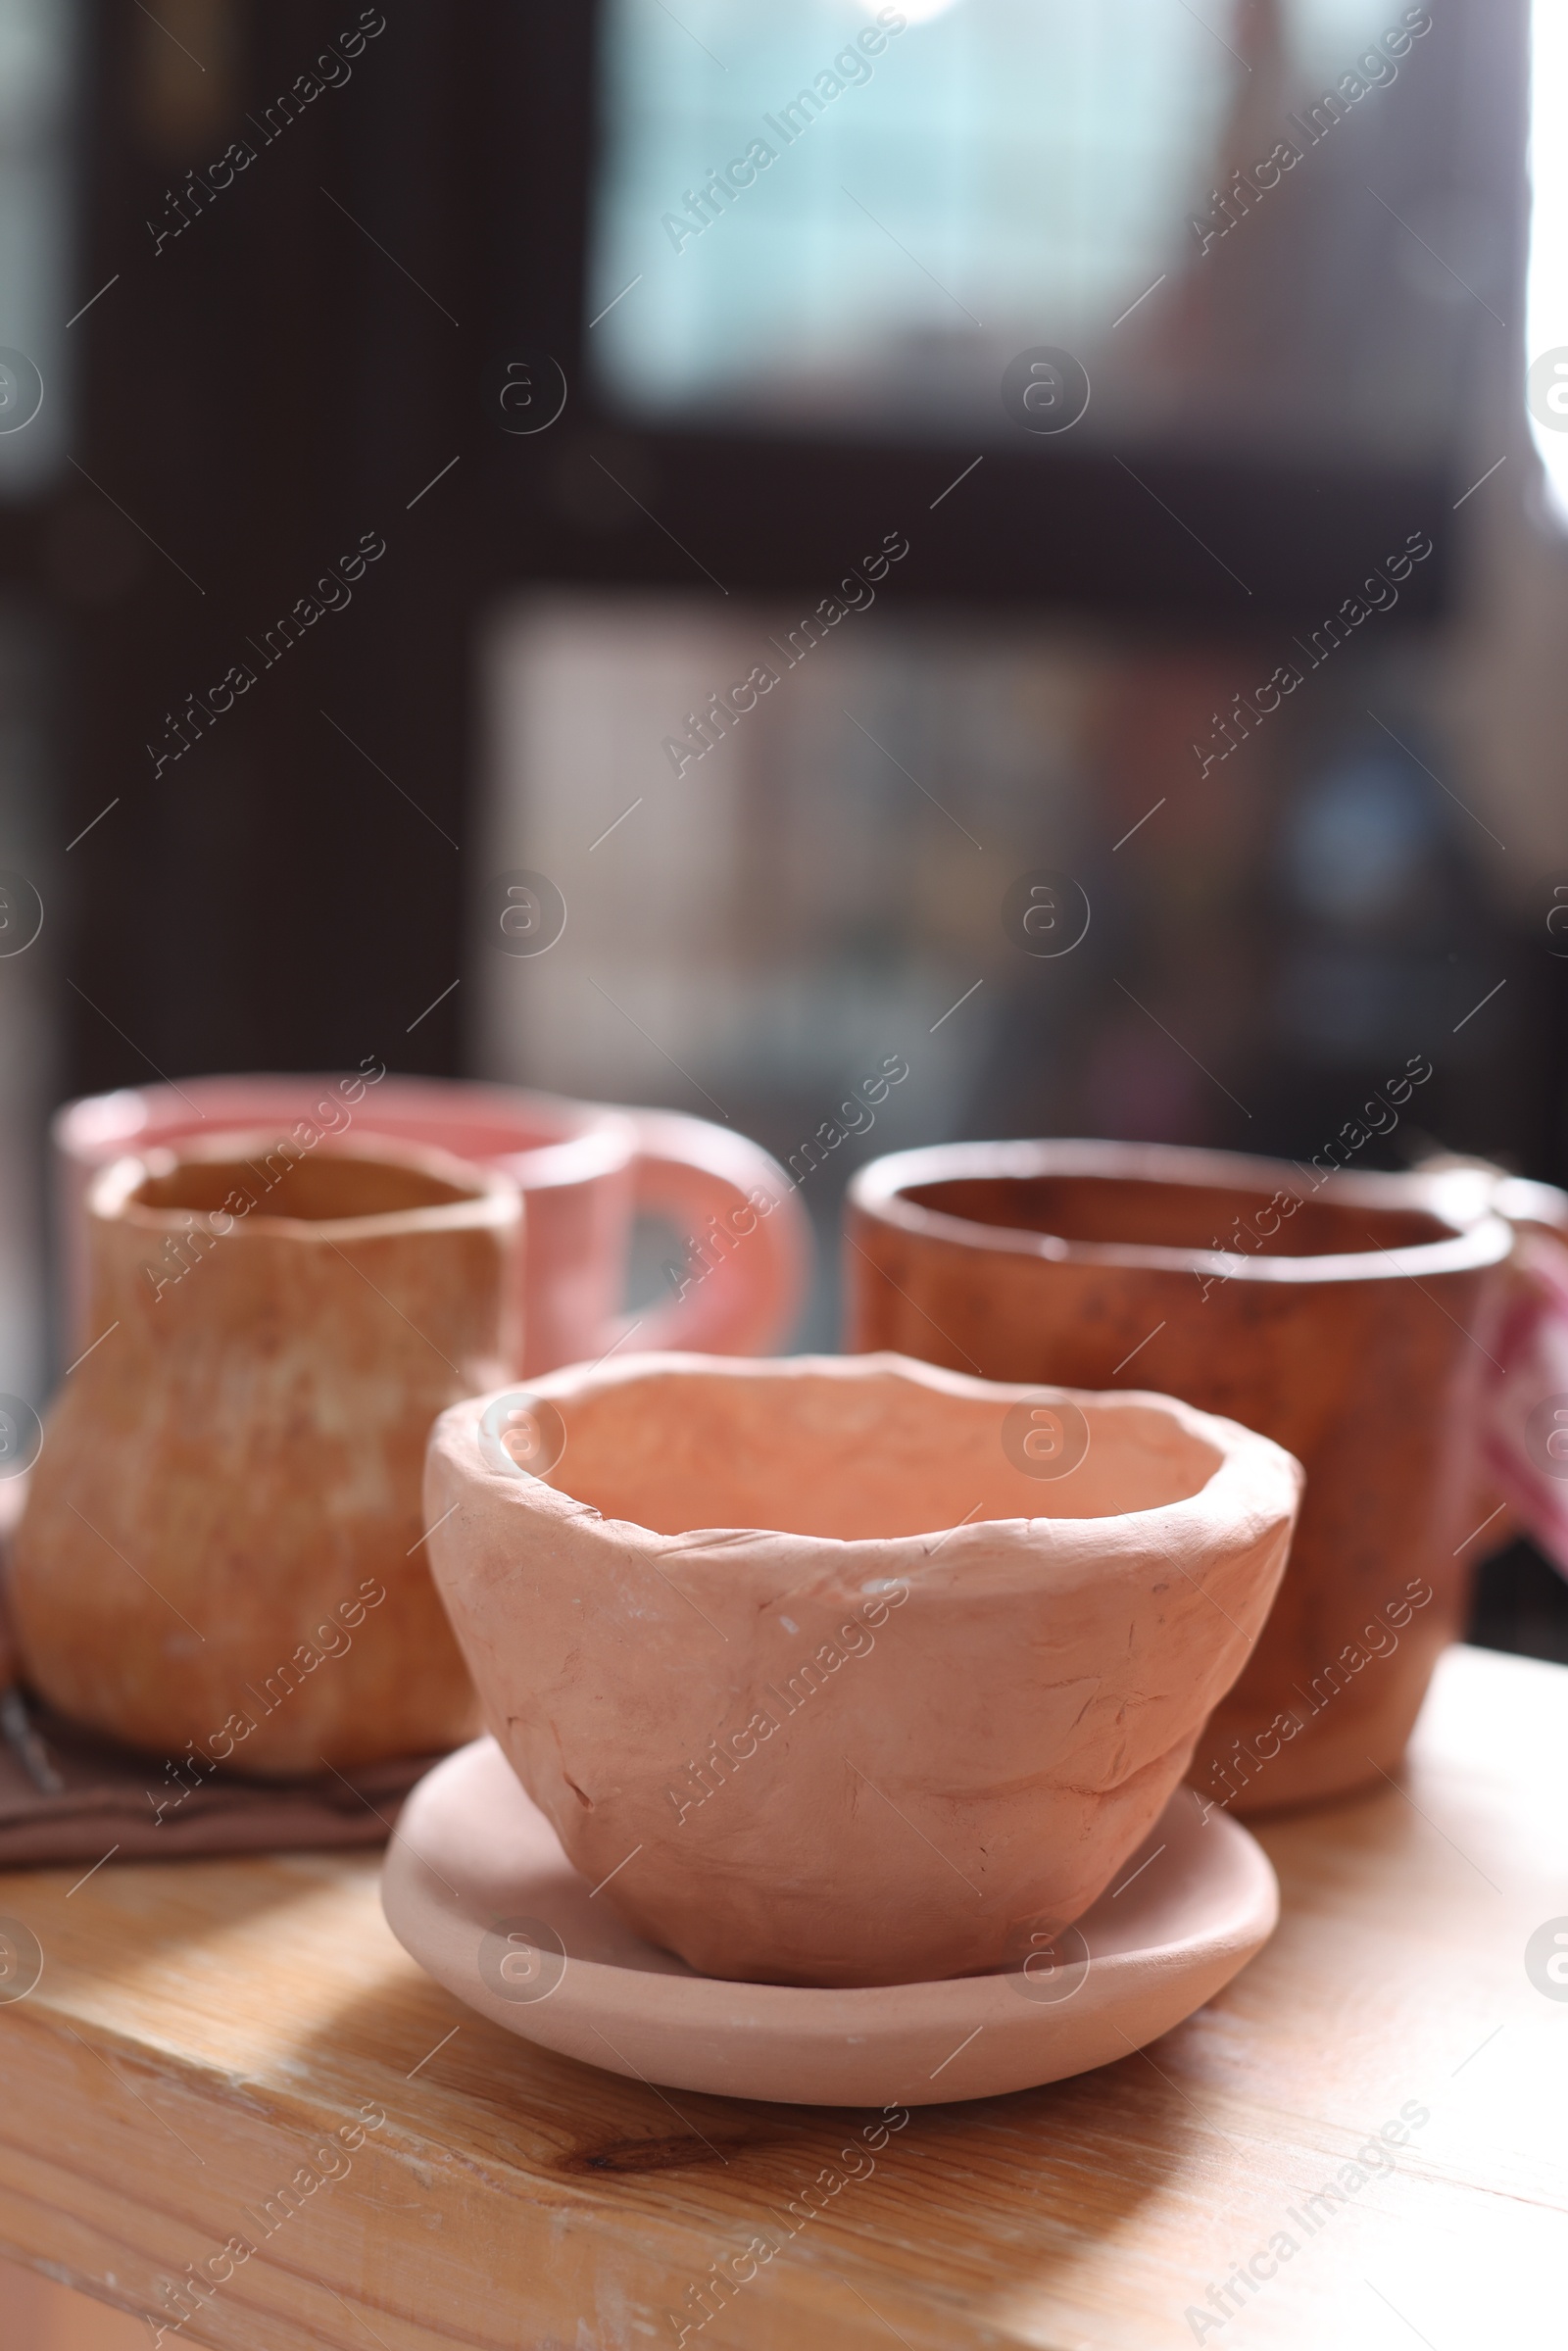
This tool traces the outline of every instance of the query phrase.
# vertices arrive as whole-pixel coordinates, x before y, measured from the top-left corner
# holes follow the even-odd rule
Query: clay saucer
[[[1007,1969],[1083,1914],[1118,1878],[1181,1783],[1206,1716],[1245,1663],[1282,1574],[1300,1489],[1298,1464],[1267,1439],[1163,1396],[1003,1387],[893,1355],[751,1360],[661,1353],[581,1366],[446,1410],[430,1432],[424,1494],[431,1569],[480,1695],[483,1719],[576,1869],[637,1934],[709,1979],[818,1989],[918,1984]]]
[[[545,1815],[530,1801],[493,1739],[484,1738],[441,1762],[411,1794],[389,1848],[382,1879],[383,1909],[395,1935],[419,1965],[472,2009],[537,2044],[618,2074],[688,2090],[798,2103],[861,2106],[954,2102],[1050,2082],[1111,2062],[1162,2034],[1213,1996],[1258,1951],[1278,1921],[1278,1886],[1269,1861],[1246,1830],[1179,1786],[1150,1835],[1083,1918],[1014,1971],[887,1986],[824,1989],[713,1980],[637,1936],[571,1866]]]

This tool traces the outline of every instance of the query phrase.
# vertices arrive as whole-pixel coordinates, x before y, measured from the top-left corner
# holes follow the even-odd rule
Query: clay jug
[[[425,1434],[441,1409],[501,1377],[515,1348],[509,1322],[522,1208],[514,1183],[444,1154],[357,1140],[351,1149],[233,1136],[114,1163],[88,1193],[93,1341],[51,1408],[15,1548],[10,1600],[27,1679],[48,1701],[82,1724],[163,1756],[268,1777],[316,1773],[453,1745],[476,1727],[475,1700],[427,1570],[419,1494]]]
[[[507,1173],[525,1197],[524,1233],[517,1260],[520,1360],[511,1367],[526,1376],[599,1355],[637,1333],[642,1347],[758,1354],[785,1344],[810,1285],[812,1253],[809,1220],[791,1176],[754,1143],[728,1129],[673,1111],[576,1102],[510,1087],[388,1074],[342,1076],[220,1075],[80,1099],[62,1107],[52,1123],[67,1360],[95,1336],[84,1324],[83,1200],[93,1172],[118,1157],[226,1131],[372,1136],[446,1151]],[[620,1308],[638,1216],[672,1226],[681,1244],[665,1270],[670,1292],[628,1317]]]

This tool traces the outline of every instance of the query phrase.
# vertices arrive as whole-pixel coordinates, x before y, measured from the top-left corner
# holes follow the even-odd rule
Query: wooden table
[[[20,1874],[0,1879],[0,1912],[23,1917],[47,1953],[38,1988],[0,2011],[0,2246],[131,2311],[168,2314],[164,2283],[281,2216],[179,2334],[228,2351],[642,2350],[685,2341],[709,2351],[939,2351],[970,2344],[1163,2351],[1188,2343],[1396,2348],[1553,2345],[1568,2331],[1568,2011],[1529,1981],[1523,1953],[1534,1930],[1568,1910],[1568,1669],[1460,1649],[1446,1659],[1422,1721],[1407,1786],[1261,1829],[1284,1885],[1284,1920],[1273,1942],[1219,1999],[1148,2052],[1077,2081],[986,2103],[917,2111],[858,2179],[699,2326],[691,2290],[748,2245],[859,2131],[864,2116],[662,2093],[542,2053],[481,2021],[417,1973],[381,1922],[372,1858],[311,1857]],[[1363,2166],[1356,2152],[1401,2116],[1427,2116]],[[289,2208],[275,2193],[309,2164],[320,2181]]]

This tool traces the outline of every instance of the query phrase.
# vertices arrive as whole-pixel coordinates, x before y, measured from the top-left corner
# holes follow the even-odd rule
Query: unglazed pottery
[[[528,1210],[518,1267],[521,1360],[508,1367],[528,1374],[602,1354],[628,1329],[620,1310],[634,1214],[660,1218],[677,1236],[673,1271],[660,1303],[641,1312],[637,1336],[645,1347],[745,1353],[762,1352],[786,1341],[809,1284],[810,1226],[788,1176],[769,1155],[745,1138],[685,1114],[577,1102],[513,1088],[388,1075],[376,1065],[347,1077],[216,1076],[82,1099],[64,1106],[54,1121],[57,1190],[66,1264],[70,1358],[86,1343],[81,1204],[93,1169],[122,1154],[236,1129],[379,1136],[446,1151],[508,1174],[527,1198]]]
[[[1290,1571],[1253,1655],[1215,1713],[1192,1773],[1204,1795],[1243,1808],[1266,1808],[1344,1793],[1396,1770],[1438,1654],[1462,1630],[1476,1550],[1465,1543],[1488,1511],[1480,1445],[1514,1237],[1476,1171],[1313,1176],[1292,1164],[1183,1149],[1066,1141],[958,1145],[887,1156],[857,1173],[847,1200],[848,1347],[895,1347],[992,1378],[1152,1387],[1263,1431],[1299,1457],[1308,1478]]]
[[[1188,1765],[1195,1737],[1255,1639],[1284,1566],[1299,1490],[1298,1464],[1264,1438],[1166,1399],[1000,1388],[891,1356],[745,1362],[664,1355],[577,1368],[533,1384],[517,1433],[545,1477],[513,1467],[505,1396],[458,1404],[431,1431],[425,1494],[432,1564],[496,1739],[576,1867],[635,1931],[710,1976],[819,1986],[907,1983],[998,1968],[1083,1914],[1157,1818]]]
[[[551,1825],[522,1789],[494,1741],[486,1738],[438,1765],[410,1796],[382,1872],[382,1904],[393,1931],[421,1967],[473,2009],[529,2040],[609,2071],[687,2090],[849,2107],[912,2107],[1014,2091],[1115,2061],[1167,2031],[1216,1993],[1265,1942],[1277,1920],[1278,1886],[1266,1855],[1242,1828],[1179,1788],[1108,1890],[1073,1927],[1021,1952],[1012,1970],[868,1989],[813,1989],[710,1979],[634,1934],[570,1865]]]
[[[493,1380],[509,1358],[520,1201],[509,1180],[441,1154],[365,1141],[290,1157],[267,1135],[120,1161],[97,1177],[87,1200],[96,1343],[70,1374],[49,1414],[12,1561],[10,1603],[28,1681],[66,1715],[134,1745],[183,1759],[187,1751],[264,1778],[437,1751],[476,1729],[473,1693],[425,1566],[419,1497],[423,1445],[432,1418],[455,1397]]]

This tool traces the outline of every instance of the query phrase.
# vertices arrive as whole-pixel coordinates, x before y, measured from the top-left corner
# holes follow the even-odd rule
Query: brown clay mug
[[[846,1201],[847,1348],[894,1348],[992,1380],[1161,1391],[1265,1433],[1302,1461],[1307,1485],[1291,1561],[1273,1610],[1239,1680],[1214,1712],[1190,1776],[1200,1793],[1239,1811],[1332,1797],[1396,1771],[1439,1653],[1462,1630],[1476,1550],[1465,1543],[1485,1508],[1481,1444],[1515,1235],[1472,1173],[1334,1174],[1318,1186],[1292,1163],[1179,1148],[1071,1140],[944,1146],[886,1156],[858,1171]]]
[[[101,1337],[68,1377],[49,1413],[11,1560],[9,1598],[26,1680],[62,1712],[93,1729],[167,1757],[268,1777],[309,1774],[451,1746],[475,1728],[475,1698],[427,1570],[419,1489],[426,1431],[449,1403],[496,1381],[509,1360],[521,1203],[508,1178],[441,1154],[360,1140],[290,1157],[266,1134],[120,1160],[97,1176],[87,1200],[92,1309]]]

